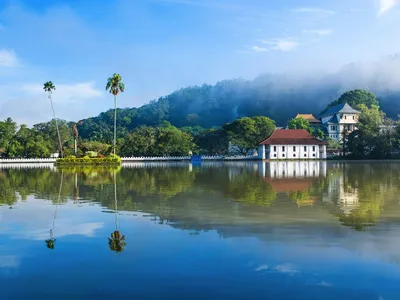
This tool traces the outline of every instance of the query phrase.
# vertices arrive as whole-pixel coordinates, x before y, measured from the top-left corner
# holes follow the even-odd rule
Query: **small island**
[[[66,166],[87,165],[117,165],[117,166],[121,165],[121,159],[118,155],[112,154],[108,155],[110,156],[103,156],[105,157],[99,156],[91,157],[87,155],[83,156],[84,157],[69,156],[65,158],[58,158],[55,163],[56,166]]]

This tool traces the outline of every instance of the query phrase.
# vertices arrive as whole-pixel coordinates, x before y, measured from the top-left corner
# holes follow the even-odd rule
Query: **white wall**
[[[289,178],[304,178],[317,177],[321,176],[326,177],[327,168],[326,167],[327,161],[273,161],[271,162],[265,163],[261,166],[264,170],[260,169],[259,172],[265,177],[274,179]]]
[[[317,159],[321,158],[320,153],[319,145],[270,145],[270,150],[268,159],[274,160],[279,159],[292,159],[296,160],[303,159]],[[274,151],[274,147],[276,147],[276,151]]]

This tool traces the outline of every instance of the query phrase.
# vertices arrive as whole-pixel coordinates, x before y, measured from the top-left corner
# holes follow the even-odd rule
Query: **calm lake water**
[[[400,163],[277,162],[273,163],[210,163],[195,165],[184,163],[140,163],[126,165],[118,169],[56,169],[48,164],[38,168],[0,165],[0,299],[179,299],[385,299],[400,299]]]

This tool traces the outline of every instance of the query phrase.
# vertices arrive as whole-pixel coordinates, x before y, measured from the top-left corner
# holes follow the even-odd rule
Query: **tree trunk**
[[[75,137],[74,142],[74,151],[76,157],[77,155],[77,141]]]
[[[113,150],[114,156],[116,153],[116,116],[117,118],[116,113],[116,95],[114,95],[114,135]]]
[[[118,231],[118,215],[117,198],[117,192],[116,177],[116,173],[114,170],[113,174],[114,184],[114,194],[115,210],[115,219],[116,231]]]
[[[49,97],[51,104],[52,111],[53,113],[53,117],[55,121],[57,134],[58,136],[59,146],[59,150],[61,153],[61,159],[63,156],[63,151],[62,146],[61,139],[59,131],[58,124],[56,117],[55,112],[53,105],[51,94],[51,92],[49,92]]]

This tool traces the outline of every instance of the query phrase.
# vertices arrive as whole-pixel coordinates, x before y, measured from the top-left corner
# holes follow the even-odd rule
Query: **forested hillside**
[[[277,126],[285,126],[289,120],[298,113],[312,113],[317,115],[326,108],[329,103],[336,100],[347,91],[355,89],[363,89],[371,91],[377,95],[381,107],[388,117],[397,119],[400,114],[400,73],[400,58],[396,56],[385,60],[384,63],[368,67],[355,64],[347,66],[337,73],[325,75],[318,74],[298,76],[293,74],[271,75],[264,75],[252,80],[239,79],[222,81],[214,85],[206,85],[183,88],[168,95],[160,98],[138,108],[127,108],[118,110],[118,131],[120,136],[141,125],[157,126],[166,121],[179,128],[186,126],[197,126],[208,128],[221,126],[238,118],[248,116],[266,116],[276,121]],[[109,111],[100,114],[99,116],[83,120],[78,128],[82,138],[101,139],[108,137],[112,130],[113,111]],[[391,66],[390,70],[387,65]]]

